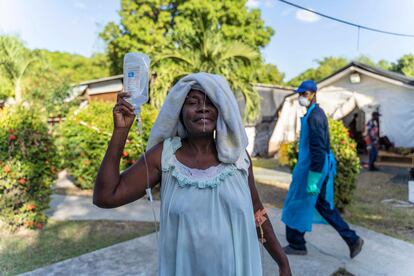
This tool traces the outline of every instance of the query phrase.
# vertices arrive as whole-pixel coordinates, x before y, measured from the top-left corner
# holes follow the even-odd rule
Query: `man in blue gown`
[[[286,235],[289,245],[284,248],[285,254],[303,255],[307,255],[306,243],[304,238],[305,232],[310,232],[312,229],[312,223],[315,217],[315,208],[319,213],[339,234],[347,244],[350,250],[350,257],[353,258],[360,253],[363,245],[363,241],[348,225],[342,218],[339,212],[334,206],[334,184],[333,182],[336,171],[336,163],[335,158],[330,148],[329,131],[328,121],[324,112],[316,102],[317,85],[314,81],[308,80],[303,82],[296,91],[299,95],[299,104],[307,108],[307,112],[305,116],[301,118],[301,128],[299,144],[299,151],[298,162],[294,169],[292,180],[284,205],[282,216],[282,220],[286,225]]]

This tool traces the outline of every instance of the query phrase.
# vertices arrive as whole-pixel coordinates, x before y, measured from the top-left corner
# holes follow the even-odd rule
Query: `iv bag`
[[[148,101],[149,68],[150,64],[150,58],[146,55],[142,53],[136,53],[128,53],[124,56],[123,71],[124,74],[123,79],[124,91],[129,93],[130,97],[125,99],[134,106],[134,113],[139,117],[141,106]]]

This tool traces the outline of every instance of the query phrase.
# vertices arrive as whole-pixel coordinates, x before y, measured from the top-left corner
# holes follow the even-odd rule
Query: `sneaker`
[[[373,166],[369,168],[369,171],[379,171],[379,168],[374,166]]]
[[[283,247],[283,250],[285,254],[290,255],[307,255],[307,250],[305,249],[301,250],[295,249],[288,245],[288,246]]]
[[[364,240],[360,238],[358,238],[354,245],[350,246],[350,258],[354,258],[355,257],[361,252],[364,242]]]

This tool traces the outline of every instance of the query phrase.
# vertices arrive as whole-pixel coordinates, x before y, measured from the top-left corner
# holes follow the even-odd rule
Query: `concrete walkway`
[[[308,248],[309,252],[307,256],[289,256],[293,275],[330,275],[339,268],[343,268],[355,275],[389,275],[410,276],[414,275],[414,245],[409,243],[374,232],[361,227],[352,226],[365,241],[364,249],[353,261],[349,257],[349,252],[346,245],[335,231],[329,225],[315,225],[312,233],[307,234]],[[156,275],[157,269],[157,255],[155,234],[149,235],[111,246],[106,248],[35,270],[23,275],[131,275]],[[282,244],[285,245],[284,226],[280,221],[280,210],[275,208],[269,208],[270,217],[277,235]],[[264,249],[263,268],[263,275],[277,275],[277,266]]]
[[[135,221],[154,221],[150,203],[145,199],[141,199],[129,204],[113,209],[105,209],[99,208],[92,204],[92,197],[80,196],[71,196],[54,194],[51,199],[50,208],[45,214],[50,218],[56,220],[112,220]],[[154,208],[157,215],[157,220],[159,220],[158,216],[160,207],[160,201],[154,201]]]
[[[271,185],[280,186],[288,188],[291,182],[292,178],[292,174],[285,171],[268,169],[258,167],[254,167],[253,170],[254,176],[256,181]]]
[[[104,209],[96,207],[92,202],[92,192],[89,190],[83,191],[76,187],[69,176],[66,171],[61,171],[54,186],[54,191],[58,193],[68,193],[72,195],[53,194],[51,197],[50,207],[46,214],[49,218],[56,220],[112,220],[135,221],[153,221],[153,214],[151,211],[151,207],[150,202],[143,198],[132,203],[113,209]],[[153,203],[156,215],[159,215],[160,202],[156,201]]]

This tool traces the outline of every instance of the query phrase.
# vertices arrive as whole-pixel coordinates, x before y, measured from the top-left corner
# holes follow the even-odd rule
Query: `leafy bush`
[[[349,137],[347,130],[341,121],[336,121],[329,118],[330,140],[331,148],[336,158],[337,164],[337,173],[335,179],[335,205],[339,210],[343,211],[346,206],[351,203],[353,193],[356,187],[355,182],[356,182],[356,178],[360,171],[360,161],[356,151],[356,144],[354,140]],[[289,168],[293,169],[297,162],[298,152],[298,140],[289,144],[288,149]]]
[[[289,160],[288,155],[289,151],[288,151],[290,143],[283,142],[285,143],[281,143],[278,152],[278,160],[280,164],[284,166],[289,164]]]
[[[98,102],[94,101],[82,109],[77,108],[70,111],[68,116],[64,122],[57,128],[56,135],[56,139],[62,162],[62,167],[67,169],[69,174],[75,179],[75,184],[83,189],[91,189],[98,170],[107,148],[113,129],[113,118],[112,111],[114,104],[105,102]],[[135,122],[130,131],[122,157],[120,169],[123,170],[133,164],[140,155],[145,149],[151,128],[155,121],[157,114],[156,110],[145,104],[141,112],[141,117],[143,121],[143,133],[139,135],[136,132]]]
[[[0,112],[0,219],[5,222],[13,228],[24,226],[30,228],[42,228],[47,220],[44,212],[48,207],[51,190],[51,186],[56,177],[56,165],[57,161],[55,148],[53,141],[48,133],[48,129],[46,118],[41,117],[35,106],[26,107],[20,106],[6,108]]]

